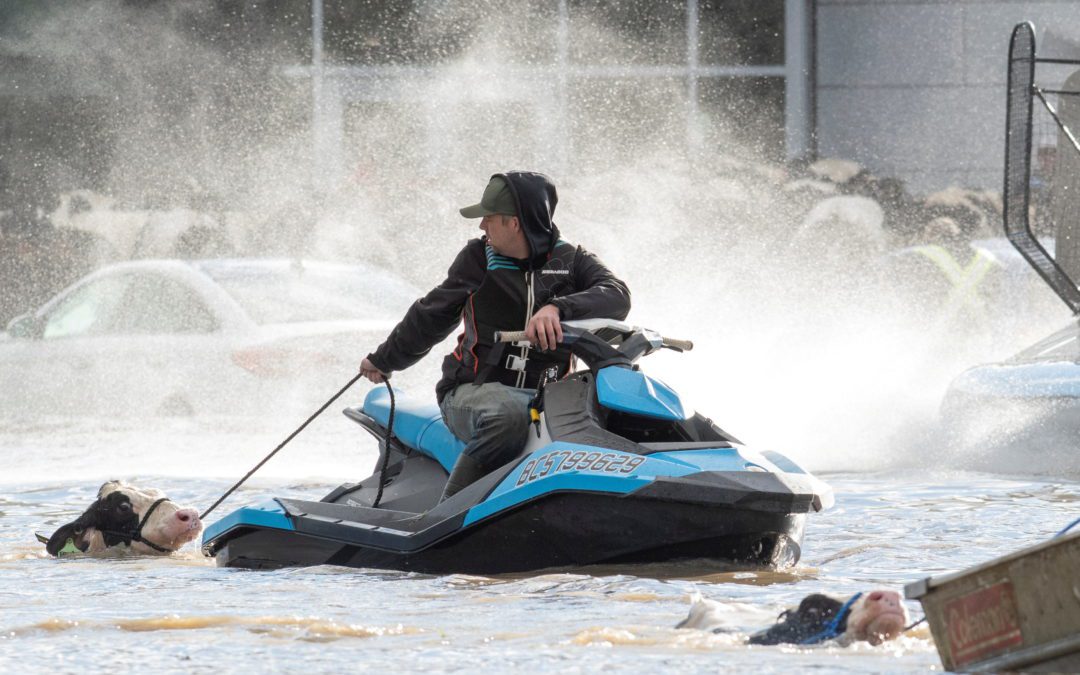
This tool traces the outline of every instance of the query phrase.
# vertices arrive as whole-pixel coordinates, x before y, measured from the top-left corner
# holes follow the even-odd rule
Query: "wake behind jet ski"
[[[234,511],[206,529],[202,546],[222,566],[257,568],[327,564],[438,573],[500,573],[597,564],[668,562],[683,559],[702,559],[749,566],[785,567],[799,560],[806,514],[832,505],[832,490],[782,454],[749,450],[703,415],[691,411],[676,392],[638,369],[636,361],[665,347],[682,351],[693,346],[609,319],[563,322],[563,344],[590,367],[543,386],[534,403],[536,423],[522,455],[440,502],[449,473],[465,444],[449,433],[434,402],[418,402],[399,393],[394,404],[393,436],[386,434],[392,399],[384,387],[371,390],[362,407],[345,409],[344,414],[380,440],[379,470],[359,483],[344,483],[317,502],[280,497]],[[522,334],[503,334],[501,341],[522,340]]]

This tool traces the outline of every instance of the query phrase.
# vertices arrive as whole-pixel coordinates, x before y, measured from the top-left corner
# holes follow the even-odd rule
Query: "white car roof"
[[[241,277],[254,273],[264,272],[268,274],[284,272],[294,265],[301,265],[308,270],[359,272],[369,279],[376,292],[386,293],[388,297],[407,294],[418,298],[416,290],[407,282],[374,266],[366,264],[352,264],[279,258],[237,258],[229,259],[180,260],[176,259],[150,259],[120,262],[105,266],[82,278],[55,296],[38,311],[39,315],[47,312],[77,288],[105,277],[131,273],[151,273],[175,279],[198,294],[218,319],[223,330],[252,330],[257,325],[241,306],[216,280],[231,276]]]

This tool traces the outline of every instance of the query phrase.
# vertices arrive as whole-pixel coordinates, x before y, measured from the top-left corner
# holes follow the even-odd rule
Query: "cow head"
[[[864,640],[874,645],[897,638],[904,630],[909,618],[898,592],[890,590],[875,590],[860,597],[852,606],[847,622],[847,632],[855,640]]]
[[[52,555],[101,552],[114,547],[122,551],[150,555],[171,553],[198,536],[203,528],[196,509],[179,507],[158,490],[138,488],[120,481],[110,481],[100,487],[96,501],[77,519],[60,527],[48,540],[47,550]]]
[[[861,593],[847,602],[824,594],[812,594],[803,599],[797,608],[784,611],[775,625],[750,637],[750,644],[816,644],[826,640],[839,639],[843,642],[866,641],[874,645],[897,638],[903,631],[909,617],[898,592],[890,590],[875,590],[868,593]]]

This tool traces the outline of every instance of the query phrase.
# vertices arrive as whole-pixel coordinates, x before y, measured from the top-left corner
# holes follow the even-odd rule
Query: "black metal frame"
[[[1047,63],[1080,65],[1080,61],[1060,59],[1037,58],[1034,25],[1025,21],[1014,28],[1010,41],[1007,91],[1006,142],[1003,199],[1003,217],[1005,233],[1012,244],[1054,291],[1069,307],[1074,314],[1080,314],[1080,289],[1039,242],[1032,232],[1029,221],[1033,104],[1035,96],[1039,96],[1055,121],[1068,135],[1076,146],[1075,139],[1050,105],[1034,82],[1036,63]]]

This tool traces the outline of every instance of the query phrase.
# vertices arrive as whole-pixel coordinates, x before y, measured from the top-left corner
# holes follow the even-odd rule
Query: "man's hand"
[[[563,337],[559,309],[553,305],[545,305],[532,316],[526,328],[525,332],[528,339],[534,346],[538,345],[544,351],[555,349]]]
[[[368,358],[364,358],[360,367],[361,374],[373,383],[380,384],[386,381],[387,376],[373,365]]]

